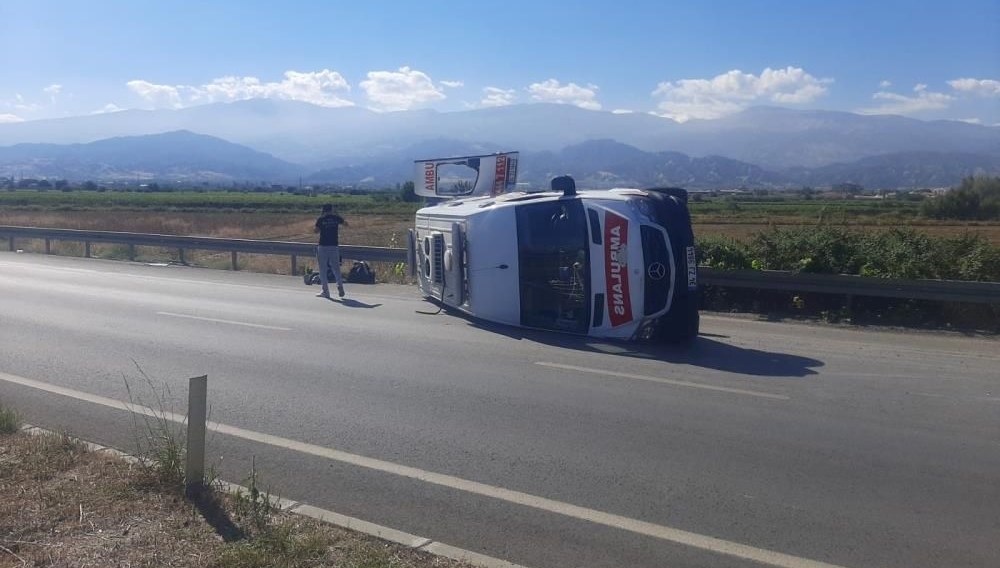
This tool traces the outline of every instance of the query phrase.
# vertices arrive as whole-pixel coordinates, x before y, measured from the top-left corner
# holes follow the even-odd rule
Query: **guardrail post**
[[[130,262],[135,260],[135,245],[133,244],[129,244],[128,247],[128,252]]]
[[[50,239],[46,238],[45,241],[45,254],[51,254],[50,241]]]
[[[186,265],[185,253],[183,248],[179,248],[178,250],[179,256],[179,261],[182,265]]]
[[[237,258],[237,252],[232,250],[231,255],[232,270],[236,271],[237,269],[238,271]]]
[[[297,255],[292,254],[294,255],[291,255],[291,275],[294,275],[293,276],[297,274]]]
[[[85,243],[85,257],[90,259],[91,255],[91,244],[88,240]]]
[[[186,487],[186,492],[189,497],[199,495],[204,485],[204,474],[207,404],[207,375],[189,378],[189,393],[187,423],[187,435],[185,481]]]

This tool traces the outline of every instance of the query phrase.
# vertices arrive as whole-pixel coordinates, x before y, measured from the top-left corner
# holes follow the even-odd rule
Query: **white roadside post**
[[[207,375],[189,378],[189,394],[187,424],[187,441],[185,478],[186,492],[189,497],[199,495],[204,485],[204,472],[207,408]]]

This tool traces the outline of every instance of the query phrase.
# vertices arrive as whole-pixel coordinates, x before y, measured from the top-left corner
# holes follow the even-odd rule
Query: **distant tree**
[[[901,201],[916,202],[923,201],[926,197],[921,193],[914,191],[898,191],[896,194],[896,198]]]
[[[37,187],[45,189],[49,189],[52,188],[52,184],[49,180],[45,179],[38,181]]]
[[[834,185],[832,189],[838,192],[843,193],[845,197],[851,197],[862,194],[865,188],[859,184],[846,182]]]
[[[54,186],[56,188],[64,191],[68,191],[69,187],[68,181],[64,179],[60,179],[55,181]]]
[[[924,201],[921,208],[923,214],[929,217],[941,219],[986,220],[1000,219],[1000,177],[987,177],[968,177],[963,179],[960,185],[941,196]]]
[[[816,192],[813,188],[808,186],[803,186],[799,192],[803,199],[810,200],[814,198]]]
[[[89,181],[84,182],[82,188],[87,191],[94,191],[98,189],[97,185],[95,182],[91,181],[87,180]]]
[[[405,202],[415,202],[419,201],[419,196],[416,195],[415,190],[415,186],[413,181],[406,181],[402,186],[400,193],[400,199]]]

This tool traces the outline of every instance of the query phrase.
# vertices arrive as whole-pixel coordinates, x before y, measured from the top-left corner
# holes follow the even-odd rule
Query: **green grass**
[[[311,566],[320,566],[330,546],[334,543],[333,539],[323,533],[311,531],[298,531],[292,526],[285,524],[274,527],[252,540],[244,540],[226,545],[215,562],[210,565],[214,568],[261,568]]]
[[[196,192],[192,191],[163,192],[149,193],[144,192],[86,191],[50,191],[19,190],[0,192],[0,206],[13,208],[64,211],[83,210],[154,210],[171,211],[226,210],[280,212],[298,212],[318,210],[321,204],[328,202],[333,203],[339,212],[353,214],[376,213],[383,214],[415,212],[419,205],[389,200],[383,195],[323,195],[311,196],[282,193],[256,193],[217,191]]]
[[[691,213],[695,218],[710,216],[723,217],[733,221],[779,217],[784,218],[799,218],[813,222],[838,222],[857,221],[862,218],[890,218],[900,220],[912,220],[920,217],[920,203],[889,200],[882,201],[852,200],[752,199],[724,199],[689,202]]]
[[[19,425],[19,417],[13,410],[2,406],[0,406],[0,434],[12,434],[18,431]]]
[[[413,214],[421,204],[395,201],[392,194],[349,195],[341,194],[308,196],[286,193],[260,193],[216,190],[210,191],[137,192],[119,191],[59,191],[18,190],[0,192],[0,206],[21,209],[61,211],[94,210],[210,211],[281,212],[313,212],[324,202],[332,202],[342,214]],[[861,218],[908,220],[920,218],[920,203],[892,199],[879,201],[855,199],[846,200],[798,199],[787,197],[712,197],[690,202],[691,213],[695,218],[710,217],[732,222],[773,218],[800,218],[805,221],[844,222]]]
[[[185,480],[186,440],[186,424],[176,424],[167,417],[171,414],[170,403],[174,399],[167,385],[158,390],[150,377],[133,361],[142,379],[143,383],[155,401],[155,406],[147,405],[140,395],[134,392],[128,378],[122,376],[130,404],[137,406],[146,406],[153,410],[154,417],[135,411],[131,412],[133,423],[133,433],[136,445],[136,455],[139,459],[139,466],[147,472],[149,478],[157,483],[167,487],[182,487]]]

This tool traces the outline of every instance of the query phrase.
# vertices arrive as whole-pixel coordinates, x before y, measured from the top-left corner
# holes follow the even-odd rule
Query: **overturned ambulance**
[[[697,337],[699,326],[696,256],[685,190],[675,188],[590,190],[578,191],[569,175],[553,178],[550,192],[516,192],[518,153],[497,154],[417,161],[415,192],[439,202],[418,210],[409,241],[409,264],[424,295],[445,307],[459,310],[476,318],[516,326],[611,338],[656,341],[684,341]]]

